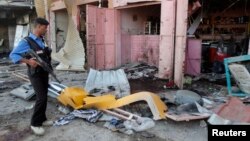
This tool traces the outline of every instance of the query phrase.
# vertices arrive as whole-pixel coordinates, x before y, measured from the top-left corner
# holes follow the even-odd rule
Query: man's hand
[[[23,59],[20,60],[21,63],[25,63],[29,65],[34,68],[38,66],[39,65],[34,58],[28,59],[23,58]]]
[[[38,63],[34,60],[36,59],[32,58],[30,59],[29,59],[27,63],[32,67],[34,68],[38,66]]]

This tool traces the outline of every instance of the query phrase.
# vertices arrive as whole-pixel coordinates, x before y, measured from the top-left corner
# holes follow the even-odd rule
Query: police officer
[[[34,21],[34,25],[32,33],[30,33],[28,37],[26,37],[20,41],[18,45],[13,49],[9,56],[13,62],[17,64],[20,63],[26,63],[28,68],[28,76],[36,94],[36,101],[33,114],[31,120],[31,130],[37,135],[43,135],[45,131],[43,127],[41,126],[48,126],[53,124],[53,121],[51,121],[47,120],[46,115],[47,99],[49,75],[36,61],[35,59],[30,56],[24,56],[22,55],[29,51],[27,50],[33,49],[39,56],[44,61],[49,65],[51,66],[50,51],[43,39],[43,37],[47,31],[47,26],[48,28],[49,23],[46,19],[40,18],[36,18]]]

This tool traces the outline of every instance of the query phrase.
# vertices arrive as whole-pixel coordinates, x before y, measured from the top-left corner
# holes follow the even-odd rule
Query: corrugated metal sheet
[[[246,123],[250,123],[250,106],[244,105],[242,101],[238,98],[234,97],[231,97],[227,103],[222,105],[217,109],[215,113],[219,115],[221,117],[225,119],[227,119],[236,122],[241,123],[239,122]]]
[[[188,5],[188,1],[182,0],[177,0],[177,4],[176,23],[176,28],[175,47],[175,55],[174,76],[174,80],[176,84],[179,88],[182,88],[183,86],[184,68],[185,55],[186,43],[187,25],[187,17]]]
[[[117,10],[115,10],[115,40],[116,56],[116,66],[120,66],[122,63],[122,54],[123,54],[121,46],[121,27],[120,29],[121,25],[121,11]]]
[[[91,68],[86,81],[85,88],[87,92],[90,92],[94,90],[95,89],[100,89],[105,91],[106,90],[111,86],[115,88],[114,93],[113,93],[116,97],[120,98],[126,96],[130,94],[130,86],[127,78],[125,73],[123,69],[107,71],[99,71],[92,69]]]

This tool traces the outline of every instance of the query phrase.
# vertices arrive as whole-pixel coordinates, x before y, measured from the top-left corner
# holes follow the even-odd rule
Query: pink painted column
[[[159,55],[159,77],[162,78],[170,78],[171,80],[173,73],[173,63],[174,47],[174,43],[175,23],[175,16],[176,4],[176,0],[162,0],[161,5],[161,27],[160,36]]]
[[[185,62],[184,64],[185,58],[186,41],[187,29],[187,24],[188,6],[188,1],[186,0],[177,0],[177,9],[176,18],[177,16],[176,23],[176,27],[175,46],[175,55],[174,74],[174,79],[175,83],[178,87],[182,89],[183,88],[184,72],[184,68]]]
[[[116,64],[114,65],[119,66],[122,64],[122,53],[123,55],[121,45],[122,44],[121,41],[122,43],[121,37],[122,39],[121,30],[121,12],[118,10],[114,10],[115,12],[115,20],[114,24],[115,28],[115,40],[116,56]]]

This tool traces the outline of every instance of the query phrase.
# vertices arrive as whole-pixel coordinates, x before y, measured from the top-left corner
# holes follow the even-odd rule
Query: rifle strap
[[[27,37],[24,38],[29,44],[32,50],[36,51],[43,50],[32,38],[27,36]]]

